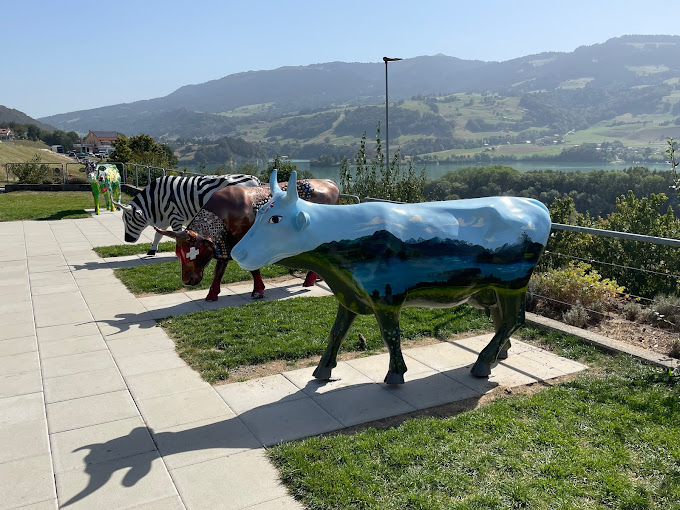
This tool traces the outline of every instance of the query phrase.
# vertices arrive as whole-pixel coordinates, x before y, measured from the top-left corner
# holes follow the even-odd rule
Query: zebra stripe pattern
[[[193,218],[210,198],[214,192],[227,186],[235,185],[256,186],[260,185],[260,180],[253,176],[242,174],[232,174],[228,175],[182,177],[178,176],[166,176],[155,179],[134,198],[129,204],[133,209],[123,211],[123,219],[125,227],[125,242],[136,242],[145,228],[151,224],[161,228],[172,227],[173,231],[181,229],[183,224]],[[152,245],[154,252],[157,247]]]

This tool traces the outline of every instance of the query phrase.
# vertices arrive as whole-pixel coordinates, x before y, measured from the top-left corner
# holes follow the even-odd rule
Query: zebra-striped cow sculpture
[[[260,185],[260,180],[253,176],[242,174],[199,176],[192,177],[166,176],[155,179],[144,189],[127,205],[118,202],[115,204],[123,210],[123,219],[125,230],[125,241],[132,243],[138,240],[143,230],[148,226],[154,226],[164,229],[171,227],[173,231],[180,231],[184,223],[192,219],[216,191],[231,185],[254,186]],[[146,255],[155,255],[162,235],[157,232]]]

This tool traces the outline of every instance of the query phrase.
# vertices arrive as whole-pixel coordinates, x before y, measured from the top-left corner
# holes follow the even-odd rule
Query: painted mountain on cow
[[[389,296],[390,300],[416,289],[432,288],[468,287],[472,285],[494,285],[502,288],[517,289],[525,287],[529,277],[543,249],[542,245],[533,241],[523,232],[516,242],[492,249],[453,239],[401,240],[386,230],[380,230],[371,235],[352,240],[342,240],[323,244],[311,252],[316,260],[326,260],[328,267],[337,267],[349,273],[354,280],[374,297]]]

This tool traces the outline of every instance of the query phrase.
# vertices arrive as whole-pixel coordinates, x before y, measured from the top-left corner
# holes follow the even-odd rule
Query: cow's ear
[[[298,232],[302,232],[304,230],[309,226],[310,222],[310,218],[309,214],[301,210],[296,217],[295,222],[295,227]]]

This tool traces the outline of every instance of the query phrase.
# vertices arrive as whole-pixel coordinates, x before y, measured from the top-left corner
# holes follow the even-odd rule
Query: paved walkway
[[[137,299],[113,276],[112,267],[140,262],[139,257],[102,261],[91,247],[123,243],[120,213],[103,213],[94,219],[0,223],[0,308],[3,320],[0,330],[0,509],[180,509],[301,509],[279,481],[277,472],[266,458],[264,447],[284,441],[341,429],[345,427],[471,397],[479,397],[497,385],[514,386],[582,370],[584,366],[515,341],[509,358],[498,366],[489,380],[473,378],[468,371],[480,348],[488,342],[488,335],[404,351],[408,366],[405,385],[391,388],[381,383],[388,366],[386,354],[340,363],[332,375],[338,379],[324,384],[313,380],[310,368],[250,381],[213,387],[206,383],[176,355],[173,343],[155,323],[155,319],[197,310],[248,303],[251,283],[225,287],[217,304],[203,302],[207,290]],[[269,299],[329,293],[322,285],[304,291],[296,280],[268,286]]]

